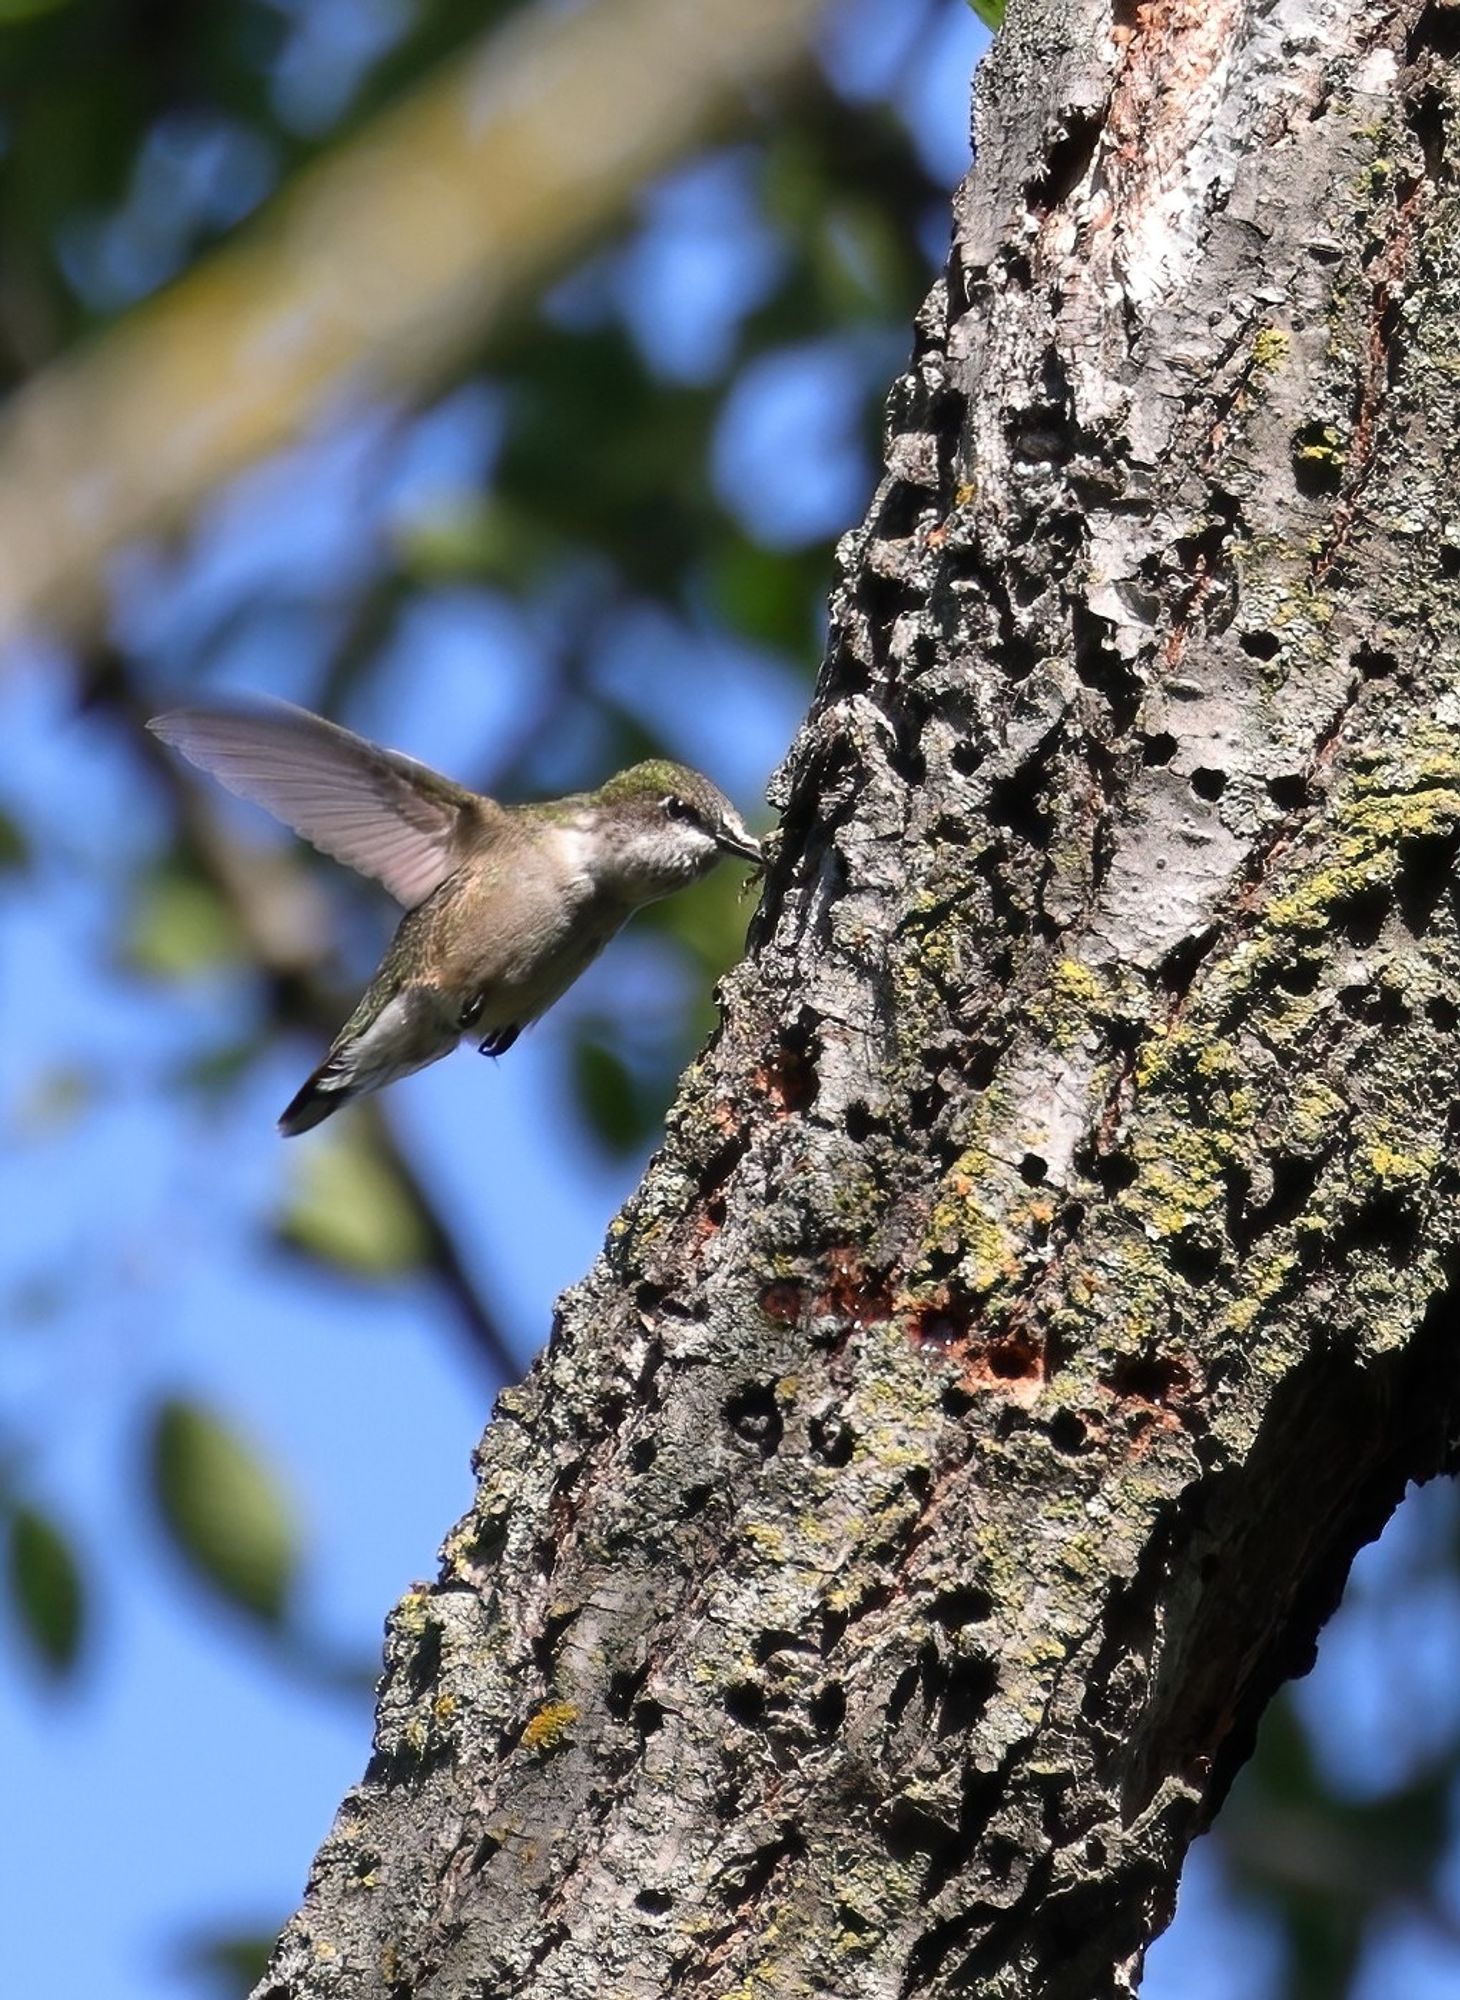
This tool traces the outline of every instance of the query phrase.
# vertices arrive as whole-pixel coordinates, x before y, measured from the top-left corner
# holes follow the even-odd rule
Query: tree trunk
[[[505,1393],[481,1448],[477,1505],[446,1542],[440,1583],[407,1596],[391,1619],[374,1759],[340,1814],[261,1996],[458,1996],[1093,1996],[1129,1993],[1192,1836],[1208,1822],[1279,1679],[1304,1665],[1353,1555],[1412,1480],[1442,1467],[1460,1408],[1452,1346],[1460,948],[1453,869],[1460,838],[1460,519],[1446,479],[1460,432],[1460,215],[1449,156],[1460,8],[1342,0],[1157,0],[1108,15],[1092,0],[1018,3],[980,81],[979,166],[958,200],[956,246],[891,405],[887,477],[843,553],[829,653],[812,712],[779,781],[783,839],[717,1041],[686,1078],[664,1147],[524,1387]]]

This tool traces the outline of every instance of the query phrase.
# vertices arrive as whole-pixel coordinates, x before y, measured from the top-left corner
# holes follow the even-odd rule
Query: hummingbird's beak
[[[723,825],[715,833],[716,843],[724,852],[744,858],[758,867],[762,865],[763,858],[760,844],[744,830]]]

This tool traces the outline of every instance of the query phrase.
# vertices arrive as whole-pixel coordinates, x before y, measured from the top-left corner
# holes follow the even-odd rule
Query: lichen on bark
[[[1453,9],[1311,0],[1016,5],[979,85],[978,166],[958,198],[954,249],[889,404],[886,478],[841,556],[828,652],[812,712],[775,784],[783,828],[745,963],[725,984],[723,1029],[685,1079],[659,1155],[524,1386],[504,1393],[479,1452],[476,1504],[391,1620],[373,1760],[340,1814],[260,1995],[494,1996],[1095,1995],[1129,1992],[1192,1835],[1209,1819],[1277,1680],[1302,1662],[1353,1554],[1403,1489],[1447,1462],[1454,1423],[1455,1068],[1460,1010],[1460,536],[1449,481],[1460,416],[1460,204],[1446,146],[1458,89]]]

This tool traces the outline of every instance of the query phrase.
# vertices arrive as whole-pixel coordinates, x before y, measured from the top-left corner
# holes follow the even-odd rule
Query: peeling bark
[[[1460,417],[1460,206],[1451,162],[1460,9],[1316,0],[1028,0],[980,77],[977,170],[958,200],[955,250],[891,400],[886,478],[842,557],[829,652],[812,712],[778,781],[783,839],[717,1041],[686,1078],[663,1149],[524,1387],[506,1393],[480,1449],[477,1504],[446,1542],[441,1578],[392,1615],[373,1761],[338,1817],[261,1996],[332,1996],[1062,1996],[1127,1994],[1171,1903],[1185,1845],[1208,1822],[1278,1680],[1305,1663],[1353,1555],[1412,1480],[1446,1464],[1458,1411],[1451,1295],[1457,1244],[1454,1069],[1460,1013],[1460,515],[1448,493]]]

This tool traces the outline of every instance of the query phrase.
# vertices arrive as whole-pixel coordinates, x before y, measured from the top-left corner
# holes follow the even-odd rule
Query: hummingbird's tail
[[[278,1129],[284,1137],[296,1136],[315,1127],[343,1106],[357,1092],[358,1087],[351,1078],[341,1072],[338,1064],[327,1059],[306,1081],[287,1106],[278,1120]]]

